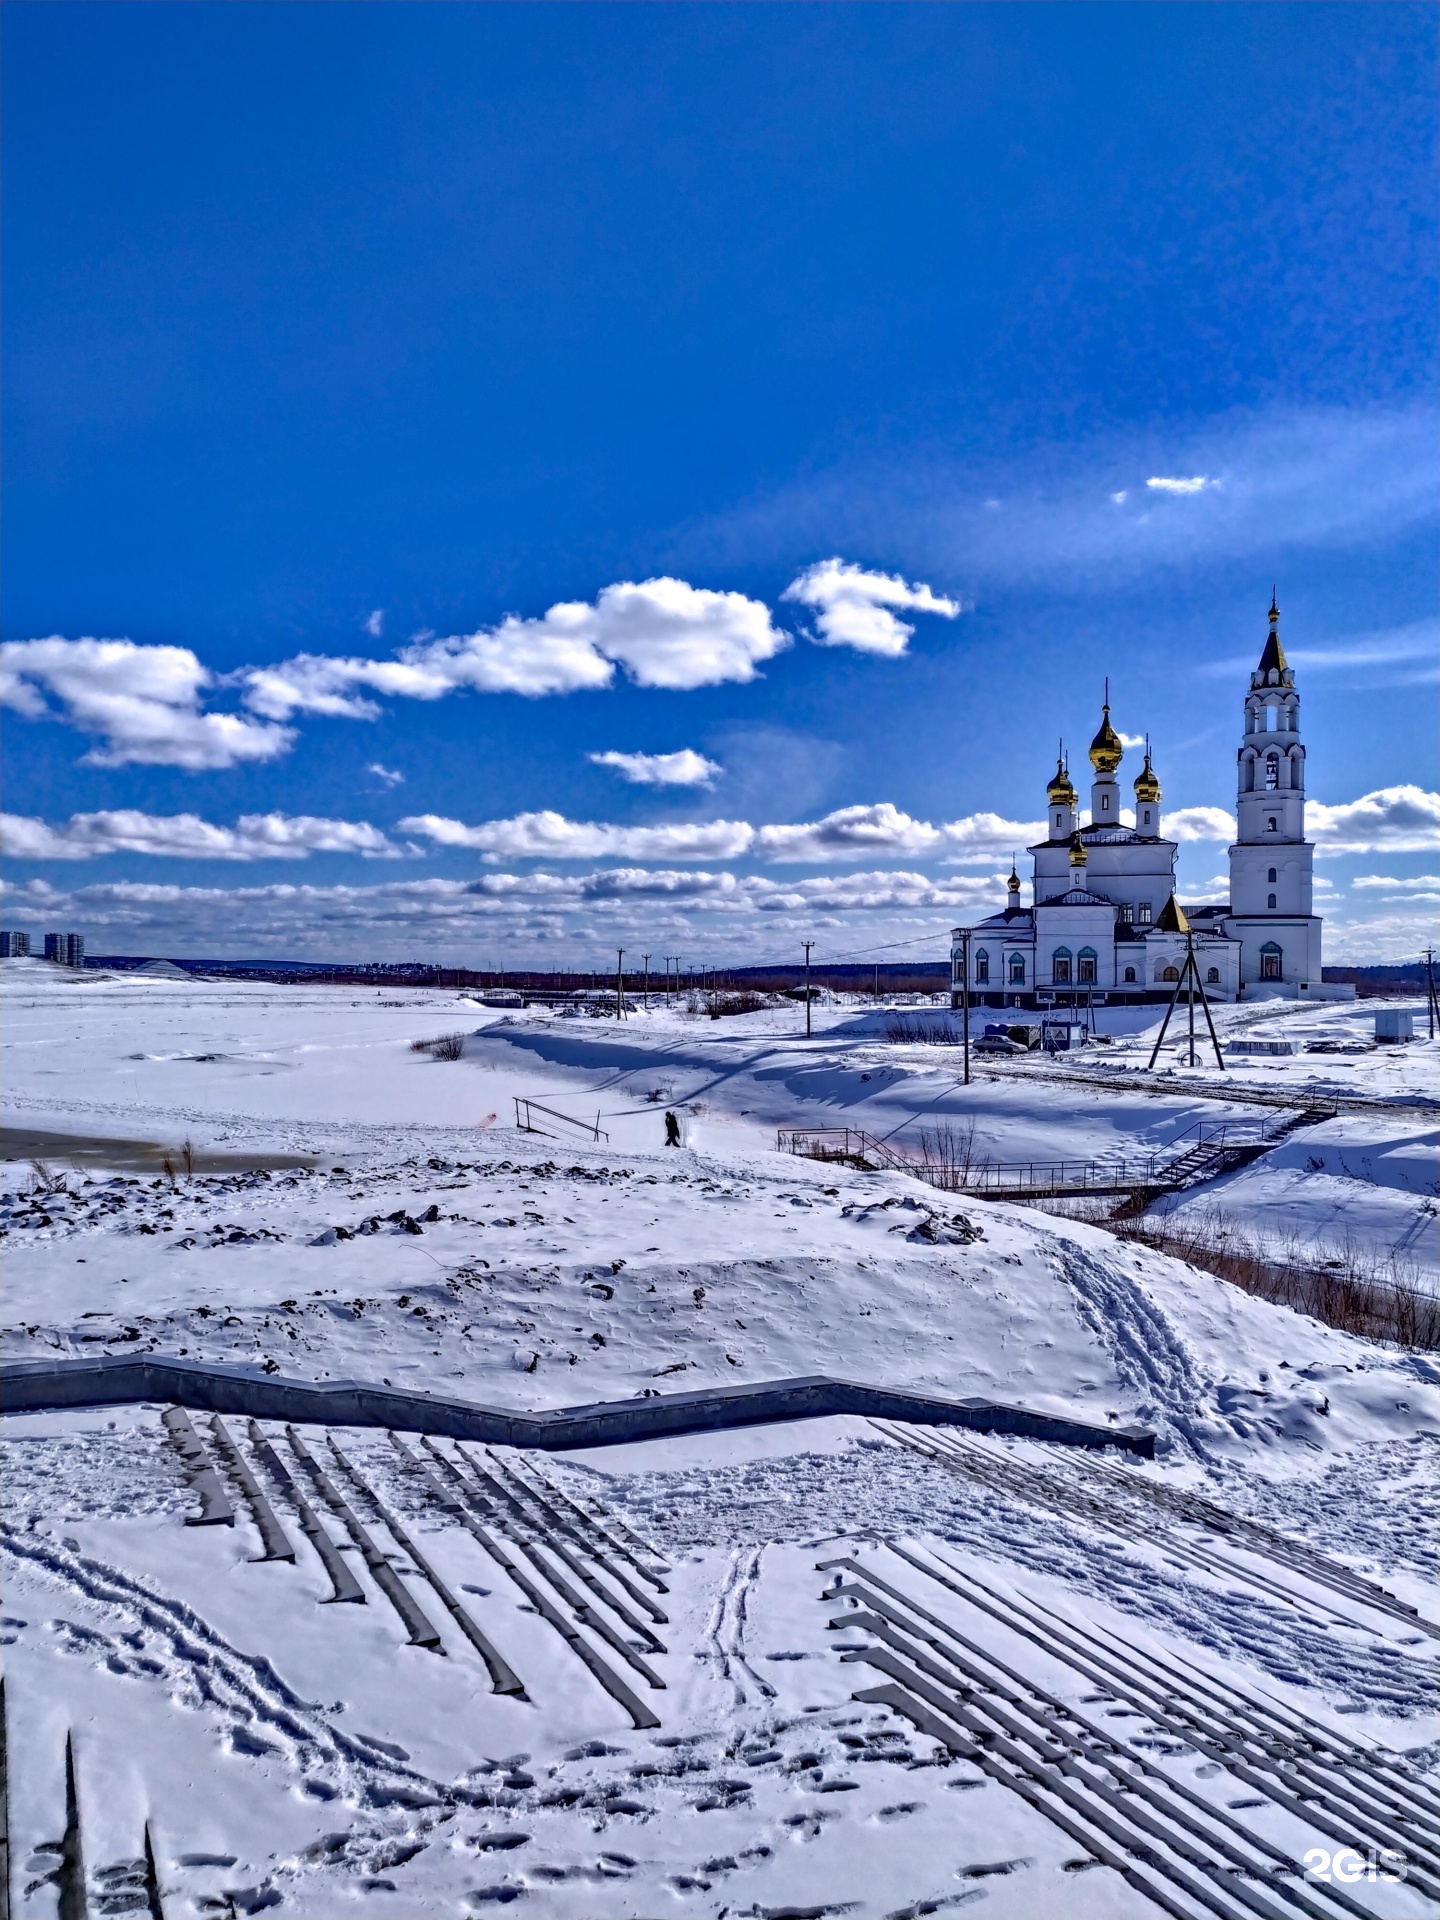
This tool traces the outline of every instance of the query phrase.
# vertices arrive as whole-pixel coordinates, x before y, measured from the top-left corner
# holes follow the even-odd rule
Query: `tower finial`
[[[1275,624],[1279,619],[1278,598],[1278,588],[1272,584],[1272,599],[1268,616],[1271,623]]]

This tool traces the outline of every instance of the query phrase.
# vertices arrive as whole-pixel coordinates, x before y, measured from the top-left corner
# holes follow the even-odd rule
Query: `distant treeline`
[[[371,986],[439,987],[473,991],[509,990],[554,994],[614,991],[617,971],[452,968],[425,962],[324,963],[297,961],[242,961],[227,959],[92,955],[87,957],[87,967],[133,971],[159,957],[190,973],[213,977],[285,983],[311,982]],[[803,986],[804,968],[796,964],[666,970],[662,963],[648,971],[627,965],[622,978],[626,994],[670,990],[785,992]],[[941,993],[951,982],[947,960],[878,963],[814,963],[808,972],[811,985],[849,993]],[[1324,982],[1354,983],[1361,998],[1424,991],[1424,963],[1415,964],[1324,968]]]
[[[328,983],[370,986],[439,987],[478,991],[509,990],[552,993],[614,991],[617,971],[452,968],[423,962],[365,963],[236,960],[161,956],[92,955],[86,959],[89,967],[130,972],[160,957],[188,972],[212,977],[285,983]],[[663,963],[650,969],[626,966],[622,983],[627,994],[654,993],[672,990],[783,992],[801,987],[806,976],[802,965],[665,970]],[[810,985],[852,992],[944,992],[950,980],[947,961],[811,965]]]

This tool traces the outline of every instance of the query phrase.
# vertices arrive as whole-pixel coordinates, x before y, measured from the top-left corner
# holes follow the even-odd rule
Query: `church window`
[[[1078,979],[1080,983],[1095,983],[1097,976],[1097,954],[1093,948],[1087,947],[1081,949],[1078,956]]]
[[[1063,816],[1061,811],[1057,810],[1055,814],[1054,826],[1057,833],[1063,830]]]
[[[1056,948],[1052,955],[1052,981],[1057,984],[1069,984],[1072,976],[1072,957],[1069,948]]]
[[[1151,920],[1151,902],[1139,902],[1137,912],[1139,924],[1149,924]]]
[[[1107,793],[1101,795],[1101,800],[1102,810],[1109,810],[1110,802],[1110,795]]]
[[[1012,953],[1009,958],[1009,984],[1013,986],[1023,986],[1025,982],[1025,963],[1024,956],[1019,953]]]
[[[1136,982],[1136,969],[1132,966],[1124,968],[1124,982],[1127,984],[1132,984]]]
[[[1278,827],[1278,821],[1277,816],[1268,816],[1268,831],[1276,831]]]
[[[1206,977],[1206,981],[1207,985],[1220,985],[1220,973],[1218,968],[1212,966],[1207,970]]]
[[[1261,950],[1260,976],[1262,980],[1278,980],[1282,979],[1282,950],[1277,943],[1267,941]]]
[[[1274,867],[1269,867],[1267,875],[1268,881],[1273,884],[1277,881],[1278,877],[1277,869]]]
[[[988,984],[990,977],[990,957],[987,950],[982,948],[977,951],[975,959],[975,979],[977,984]]]
[[[1151,809],[1144,809],[1142,825],[1149,826],[1151,823]]]
[[[1159,976],[1160,980],[1167,983],[1177,982],[1179,978],[1179,971],[1174,965],[1166,965],[1161,970]]]
[[[1133,909],[1131,903],[1123,902],[1118,905],[1118,920],[1123,925],[1131,924]]]
[[[1267,893],[1267,909],[1275,909],[1277,904],[1277,895],[1273,892]]]
[[[1280,784],[1279,773],[1279,755],[1273,751],[1266,755],[1265,768],[1265,790],[1277,790]]]

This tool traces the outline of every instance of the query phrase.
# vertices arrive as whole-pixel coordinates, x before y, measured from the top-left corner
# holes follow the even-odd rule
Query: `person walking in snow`
[[[665,1143],[668,1147],[678,1147],[682,1144],[680,1125],[677,1114],[671,1110],[666,1110],[665,1117],[666,1138]]]

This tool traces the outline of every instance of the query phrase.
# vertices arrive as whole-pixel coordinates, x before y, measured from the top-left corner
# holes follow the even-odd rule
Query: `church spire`
[[[1267,637],[1257,669],[1252,678],[1252,688],[1267,685],[1293,685],[1293,676],[1288,666],[1278,631],[1279,613],[1276,591],[1272,587],[1272,600],[1268,614],[1269,627]]]

